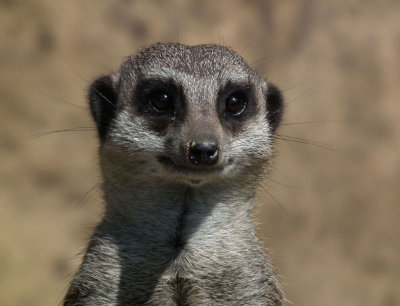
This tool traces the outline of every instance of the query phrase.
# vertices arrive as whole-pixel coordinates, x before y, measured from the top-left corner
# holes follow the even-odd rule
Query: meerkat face
[[[102,167],[105,178],[112,179],[119,175],[129,179],[154,178],[177,181],[194,185],[218,179],[229,179],[251,168],[262,168],[272,153],[272,143],[273,135],[280,121],[283,107],[281,95],[277,88],[261,79],[258,75],[239,55],[227,48],[215,45],[186,46],[179,44],[156,44],[129,58],[122,66],[118,73],[100,78],[91,85],[89,96],[91,111],[97,126],[101,144],[100,153]]]

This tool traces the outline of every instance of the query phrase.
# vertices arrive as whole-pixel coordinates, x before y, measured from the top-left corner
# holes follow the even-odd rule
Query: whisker
[[[74,107],[82,109],[87,109],[87,107],[86,107],[69,102],[63,99],[57,98],[53,96],[37,91],[35,91],[35,93],[41,96],[46,97],[52,100],[60,102]]]
[[[310,140],[298,137],[287,135],[277,134],[275,135],[281,137],[291,140],[303,141],[307,143],[314,144],[322,145],[327,147],[331,147],[328,144],[320,142]]]
[[[281,88],[279,89],[283,92],[285,92],[293,89],[299,86],[300,86],[300,84],[304,82],[305,79],[301,80],[293,84],[293,85]]]
[[[220,45],[224,45],[223,42],[223,40],[221,32],[221,27],[218,27],[218,44]]]
[[[285,104],[286,107],[289,107],[298,102],[315,94],[315,89],[309,89],[309,90],[302,93],[286,101]]]
[[[254,61],[255,62],[250,63],[250,66],[254,66],[260,63],[262,63],[268,60],[270,60],[277,57],[279,55],[268,55]]]
[[[92,131],[96,129],[93,127],[74,127],[76,128],[64,129],[49,131],[40,132],[35,134],[32,134],[22,138],[23,141],[29,141],[36,138],[48,135],[65,132],[71,132],[88,131]]]
[[[264,192],[281,208],[288,217],[294,226],[295,222],[294,220],[287,210],[272,194],[260,183],[259,185]]]
[[[106,96],[102,94],[99,90],[94,87],[93,88],[96,92],[97,93],[111,105],[115,108],[116,108],[116,105],[111,102]]]
[[[61,55],[64,59],[67,64],[70,68],[82,81],[89,82],[89,80],[82,76],[78,71],[72,64],[68,59],[67,57],[61,54]],[[113,106],[116,107],[111,101],[98,90],[95,88],[93,89],[103,98],[109,103]]]
[[[84,194],[77,202],[76,204],[76,208],[78,208],[82,207],[87,199],[89,199],[89,196],[91,193],[102,185],[104,181],[103,179],[99,179],[88,191],[87,190]]]
[[[176,27],[176,32],[177,42],[180,43],[180,27],[179,22],[177,22]]]
[[[59,54],[64,60],[72,71],[78,76],[81,81],[83,81],[88,82],[88,78],[87,80],[75,67],[66,56],[66,55],[61,52]]]
[[[282,126],[296,125],[309,124],[320,124],[337,123],[347,123],[344,121],[307,121],[303,122],[295,122],[281,123]]]
[[[300,188],[301,187],[291,185],[284,183],[281,182],[273,179],[267,176],[266,180],[271,181],[271,182],[276,184],[279,185],[289,188],[296,189]]]
[[[274,134],[274,138],[279,139],[286,141],[297,143],[305,144],[321,148],[326,149],[326,150],[338,153],[344,153],[334,148],[327,144],[321,143],[314,141],[309,140],[295,137],[283,135],[276,134],[275,136]]]
[[[240,54],[244,55],[245,51],[247,51],[247,50],[256,40],[254,39],[250,39],[248,43],[246,43],[245,47],[241,50]]]

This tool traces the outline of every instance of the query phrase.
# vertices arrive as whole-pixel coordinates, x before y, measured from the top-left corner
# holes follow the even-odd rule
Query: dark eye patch
[[[256,106],[254,94],[254,87],[250,84],[239,84],[229,83],[220,90],[219,94],[217,108],[218,106],[218,112],[221,122],[226,125],[233,130],[239,129],[241,125],[255,114],[256,110]]]
[[[184,96],[182,87],[174,82],[173,80],[165,79],[142,79],[136,86],[132,100],[133,105],[139,115],[147,119],[150,128],[160,134],[164,134],[171,123],[177,124],[182,122],[185,114]]]
[[[147,79],[142,81],[137,85],[136,91],[136,96],[134,97],[135,103],[139,111],[153,117],[175,117],[178,111],[180,111],[182,107],[181,103],[182,97],[182,91],[180,87],[175,84],[172,80]]]

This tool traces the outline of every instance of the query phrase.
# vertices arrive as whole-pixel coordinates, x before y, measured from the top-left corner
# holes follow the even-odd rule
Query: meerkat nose
[[[213,165],[217,163],[218,159],[218,146],[216,142],[208,140],[204,140],[200,142],[193,141],[188,144],[188,153],[189,161],[196,165]]]

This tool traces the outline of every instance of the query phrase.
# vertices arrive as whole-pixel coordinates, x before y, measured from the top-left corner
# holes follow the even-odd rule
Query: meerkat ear
[[[107,75],[99,78],[94,81],[91,85],[89,89],[89,95],[88,95],[91,113],[93,117],[96,124],[100,140],[104,140],[111,122],[114,117],[116,112],[117,92],[113,80],[113,76]]]
[[[274,85],[270,83],[269,82],[267,86],[266,99],[267,115],[267,119],[271,127],[272,134],[273,133],[274,133],[279,125],[281,121],[283,113],[284,108],[283,97],[280,90]]]

